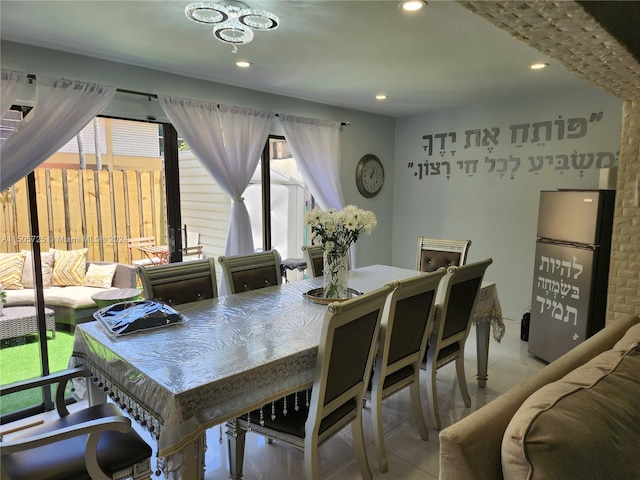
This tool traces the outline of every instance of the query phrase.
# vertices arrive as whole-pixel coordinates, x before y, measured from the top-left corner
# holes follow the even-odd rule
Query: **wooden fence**
[[[88,248],[88,260],[131,263],[127,242],[129,238],[153,236],[158,244],[166,244],[165,192],[162,171],[106,170],[88,170],[41,168],[35,169],[39,234],[38,241],[43,251],[53,248],[64,250]],[[31,239],[26,178],[19,181],[10,188],[0,193],[0,252],[12,252],[31,249]],[[134,252],[134,259],[140,259],[140,252]]]

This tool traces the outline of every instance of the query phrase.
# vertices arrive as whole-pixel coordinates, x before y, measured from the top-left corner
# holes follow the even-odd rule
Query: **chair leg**
[[[466,378],[465,374],[464,361],[464,357],[462,354],[463,350],[462,348],[460,355],[456,360],[456,369],[457,379],[465,406],[470,408],[471,404],[471,399],[468,390]]]
[[[378,454],[378,458],[379,468],[382,473],[388,471],[388,463],[384,439],[382,412],[382,393],[375,384],[372,389],[371,404],[371,413],[374,431],[374,436]]]
[[[364,480],[372,480],[373,476],[368,463],[364,441],[364,437],[362,421],[362,409],[357,409],[356,417],[351,424],[352,433],[354,448],[356,452],[356,455],[362,476]]]
[[[230,472],[230,478],[235,479],[241,479],[243,475],[243,462],[244,456],[246,431],[240,427],[235,419],[234,420],[227,422],[227,428],[226,432],[227,436],[229,466]]]
[[[416,373],[414,382],[410,384],[410,388],[412,407],[414,416],[418,429],[420,436],[422,440],[428,440],[428,431],[426,426],[424,420],[421,401],[420,396],[419,373]]]
[[[429,402],[431,415],[435,426],[435,430],[439,431],[441,427],[437,401],[436,376],[436,369],[434,359],[430,358],[431,364],[428,369],[429,373],[430,373],[429,377],[430,391],[431,397]]]
[[[304,447],[305,478],[309,480],[318,480],[318,445],[317,436],[309,435],[305,438]]]

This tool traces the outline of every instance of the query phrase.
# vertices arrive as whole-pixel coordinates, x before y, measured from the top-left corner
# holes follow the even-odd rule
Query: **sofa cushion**
[[[55,254],[51,284],[53,286],[81,286],[86,272],[86,256],[88,251],[87,247],[82,249],[68,251],[60,250],[53,250]]]
[[[44,296],[45,306],[62,306],[69,307],[74,309],[92,307],[97,307],[91,297],[98,292],[105,290],[93,287],[75,286],[67,287],[51,287],[44,290]],[[7,292],[7,306],[26,305],[33,305],[35,301],[35,293],[33,289],[24,289]]]
[[[620,348],[604,352],[559,380],[541,388],[526,400],[511,420],[502,441],[502,466],[504,479],[543,479],[556,478],[629,479],[636,478],[640,468],[640,456],[637,449],[640,444],[640,374],[640,347],[637,341],[624,349]]]
[[[47,288],[51,286],[51,279],[53,268],[55,253],[51,251],[47,252],[41,252],[41,265],[43,283],[43,287]],[[25,257],[25,259],[21,282],[24,288],[34,288],[32,252],[27,250],[22,250],[21,252]]]
[[[92,263],[89,265],[83,280],[83,286],[103,288],[110,288],[112,285],[112,281],[118,264],[106,264],[100,265]]]
[[[48,289],[45,293],[45,303],[48,304],[60,306],[66,306],[74,309],[97,306],[91,297],[98,292],[104,290],[92,287],[78,286],[69,286],[64,288]]]
[[[24,265],[25,257],[22,253],[0,253],[0,282],[6,290],[20,290],[24,288],[21,282],[23,269]]]
[[[46,307],[55,306],[77,308],[95,307],[96,303],[91,298],[91,296],[106,289],[91,287],[81,287],[76,286],[72,287],[52,287],[44,290],[44,302]],[[7,306],[22,305],[33,305],[35,301],[35,293],[33,289],[29,288],[22,290],[12,290],[7,293]]]

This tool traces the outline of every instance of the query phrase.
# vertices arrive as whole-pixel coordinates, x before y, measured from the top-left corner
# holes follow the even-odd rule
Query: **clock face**
[[[370,198],[378,194],[382,187],[384,182],[384,170],[381,162],[375,155],[365,155],[360,161],[356,169],[356,184],[361,194],[366,197]]]

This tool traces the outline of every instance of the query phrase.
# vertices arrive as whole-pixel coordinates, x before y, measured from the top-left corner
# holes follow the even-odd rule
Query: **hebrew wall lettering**
[[[416,179],[421,180],[435,177],[449,180],[456,175],[472,178],[480,174],[496,175],[500,178],[515,180],[518,176],[535,175],[549,172],[560,175],[573,173],[582,176],[586,170],[611,168],[618,164],[619,151],[581,151],[575,148],[575,140],[586,138],[590,134],[597,135],[597,127],[604,117],[603,112],[592,112],[589,116],[564,118],[561,114],[557,118],[536,120],[524,123],[512,123],[506,129],[496,125],[482,126],[460,132],[451,131],[423,134],[421,147],[425,157],[424,162],[409,162],[407,168]],[[541,150],[539,155],[517,155],[518,150],[525,146],[532,146]],[[571,148],[562,148],[567,142],[571,142]],[[505,153],[500,155],[493,151],[498,150]]]

